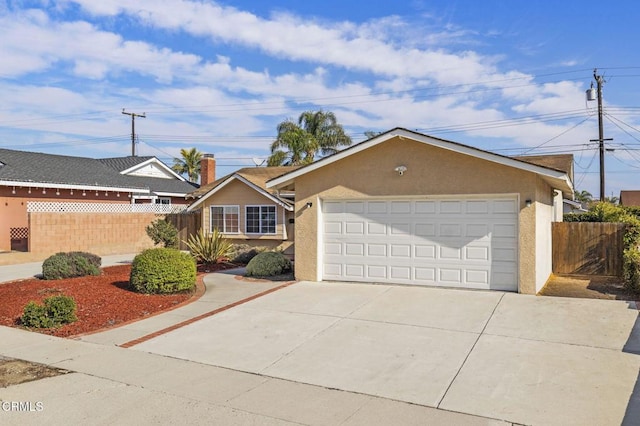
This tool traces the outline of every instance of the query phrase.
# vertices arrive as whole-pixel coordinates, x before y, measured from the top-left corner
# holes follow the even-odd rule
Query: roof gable
[[[538,174],[556,188],[562,190],[564,194],[572,195],[573,189],[570,177],[563,171],[557,170],[517,159],[500,155],[459,143],[433,137],[401,128],[396,128],[380,135],[345,149],[337,153],[319,160],[311,164],[290,172],[282,176],[269,180],[266,184],[266,188],[282,188],[292,184],[297,177],[332,164],[337,161],[395,138],[408,139],[425,144],[498,164]]]
[[[154,156],[140,157],[120,157],[100,159],[98,160],[124,175],[138,176],[169,179],[176,179],[182,181],[187,181],[184,177],[174,172],[171,168]]]
[[[275,194],[270,193],[266,188],[266,182],[270,179],[281,175],[298,167],[251,167],[249,168],[244,168],[223,177],[190,193],[189,197],[199,199],[189,207],[190,212],[195,209],[206,200],[220,190],[229,184],[234,181],[238,181],[248,186],[261,195],[273,201],[288,210],[292,210],[292,206],[290,201]]]

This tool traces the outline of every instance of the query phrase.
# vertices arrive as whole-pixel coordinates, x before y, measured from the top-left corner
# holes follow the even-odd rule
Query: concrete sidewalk
[[[188,361],[111,346],[58,338],[0,326],[1,355],[45,364],[68,370],[67,374],[0,389],[0,396],[5,408],[0,410],[0,423],[28,425],[54,424],[83,425],[109,424],[268,425],[425,425],[510,425],[505,422],[409,404],[396,401],[235,371]],[[25,410],[11,409],[12,403],[22,402]]]

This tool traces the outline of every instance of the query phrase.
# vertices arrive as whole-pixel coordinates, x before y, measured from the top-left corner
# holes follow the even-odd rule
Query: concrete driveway
[[[640,364],[640,329],[636,304],[619,301],[552,298],[507,293],[344,283],[317,283],[301,282],[137,345],[134,349],[287,380],[376,396],[522,424],[567,425],[635,424],[640,416],[640,387],[637,383]]]

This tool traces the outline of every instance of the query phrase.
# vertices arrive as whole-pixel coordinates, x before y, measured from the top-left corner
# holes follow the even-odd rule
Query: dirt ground
[[[553,275],[539,294],[543,296],[550,296],[580,298],[601,299],[607,299],[631,301],[640,301],[640,295],[630,293],[625,289],[621,278],[613,276],[564,275]]]
[[[49,367],[44,365],[33,363],[27,361],[12,359],[0,358],[0,388],[4,388],[9,386],[55,376],[68,373],[68,371]]]

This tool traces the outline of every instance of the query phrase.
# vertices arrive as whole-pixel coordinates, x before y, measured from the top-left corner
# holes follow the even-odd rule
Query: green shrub
[[[136,292],[148,294],[161,294],[181,292],[193,289],[196,281],[196,265],[193,258],[188,254],[175,249],[163,248],[147,249],[133,259],[130,277],[130,284]]]
[[[246,275],[254,277],[269,277],[283,274],[292,271],[292,263],[286,256],[278,252],[263,252],[255,256],[248,264],[246,268]]]
[[[100,275],[101,258],[94,254],[83,252],[71,252],[65,253],[61,252],[51,256],[44,261],[42,267],[42,274],[44,279],[48,280],[77,277],[91,275]]]
[[[248,264],[253,257],[260,253],[265,251],[267,249],[264,247],[256,247],[245,244],[241,244],[239,245],[233,245],[233,248],[230,257],[233,263]]]
[[[151,238],[155,245],[162,244],[166,248],[178,248],[178,230],[174,225],[162,219],[158,219],[146,227],[146,233]]]
[[[207,263],[211,264],[216,263],[222,259],[228,259],[232,251],[232,246],[230,242],[224,238],[222,233],[216,228],[211,233],[207,234],[201,228],[196,235],[191,235],[185,243],[189,249],[192,256],[200,263]]]
[[[24,308],[21,318],[21,322],[25,327],[44,328],[58,327],[64,324],[75,322],[77,320],[76,313],[77,306],[73,298],[61,295],[63,296],[54,296],[44,299],[42,306],[31,300]]]

